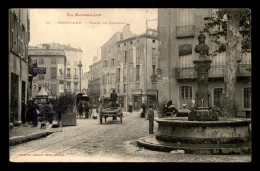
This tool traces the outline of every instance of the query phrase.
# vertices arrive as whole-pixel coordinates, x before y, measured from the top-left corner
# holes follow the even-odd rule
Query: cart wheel
[[[120,120],[122,125],[122,115],[120,115]]]
[[[102,116],[100,116],[100,124],[102,124]]]

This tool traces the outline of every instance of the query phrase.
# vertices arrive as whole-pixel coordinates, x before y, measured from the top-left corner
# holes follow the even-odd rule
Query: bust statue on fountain
[[[200,34],[198,37],[199,45],[196,45],[195,48],[195,52],[200,54],[199,58],[206,58],[206,56],[209,56],[209,46],[205,44],[205,42],[206,36],[204,34]]]
[[[210,69],[212,60],[207,58],[208,55],[209,57],[209,46],[205,44],[205,41],[206,37],[203,33],[198,36],[199,45],[196,45],[194,51],[200,55],[198,60],[194,60],[194,65],[196,72],[197,70],[198,77],[197,82],[198,80],[198,89],[196,95],[196,104],[194,110],[192,110],[188,117],[188,120],[192,121],[196,120],[197,121],[214,121],[218,120],[218,117],[216,112],[212,110],[210,106],[209,105],[208,82],[208,72]]]

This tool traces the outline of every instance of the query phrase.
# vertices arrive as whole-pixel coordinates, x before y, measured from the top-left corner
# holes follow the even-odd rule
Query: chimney
[[[130,24],[126,24],[123,29],[123,32],[129,32],[130,30]]]

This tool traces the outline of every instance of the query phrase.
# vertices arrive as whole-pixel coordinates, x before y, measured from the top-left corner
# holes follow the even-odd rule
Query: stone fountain
[[[155,137],[153,136],[142,138],[137,141],[137,145],[153,150],[166,151],[179,150],[183,150],[187,153],[191,154],[246,154],[251,153],[251,131],[249,126],[251,123],[251,119],[241,118],[220,118],[215,110],[211,108],[209,103],[208,82],[208,72],[211,66],[212,60],[208,58],[209,54],[209,48],[205,43],[205,35],[201,34],[198,36],[199,44],[195,48],[195,52],[200,54],[198,59],[193,61],[197,72],[198,92],[197,90],[196,96],[195,107],[187,117],[158,118],[154,120],[158,123],[158,129],[155,135]]]

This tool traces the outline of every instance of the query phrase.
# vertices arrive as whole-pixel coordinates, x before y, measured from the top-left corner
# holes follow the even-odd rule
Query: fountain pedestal
[[[201,34],[199,37],[199,44],[195,48],[195,52],[199,53],[200,55],[198,60],[194,60],[195,69],[198,75],[197,83],[198,81],[198,90],[196,94],[195,108],[191,110],[187,117],[160,118],[155,120],[158,124],[158,129],[154,138],[149,137],[137,140],[138,145],[154,150],[164,151],[179,150],[185,150],[185,153],[204,154],[246,154],[251,153],[251,133],[250,128],[251,120],[243,118],[231,118],[227,119],[219,118],[217,113],[211,107],[210,109],[208,87],[208,72],[210,68],[212,60],[207,58],[209,49],[207,45],[205,45],[205,36]]]
[[[194,60],[193,62],[194,62],[195,69],[197,72],[198,77],[197,80],[198,85],[198,89],[196,93],[195,108],[190,114],[188,117],[189,122],[190,121],[196,121],[194,120],[201,121],[217,121],[218,119],[217,113],[216,113],[209,108],[209,103],[208,82],[208,72],[211,67],[211,64],[212,60],[207,58],[209,48],[205,43],[205,36],[200,34],[199,39],[200,44],[195,46],[195,52],[199,53],[200,55],[198,60]]]

